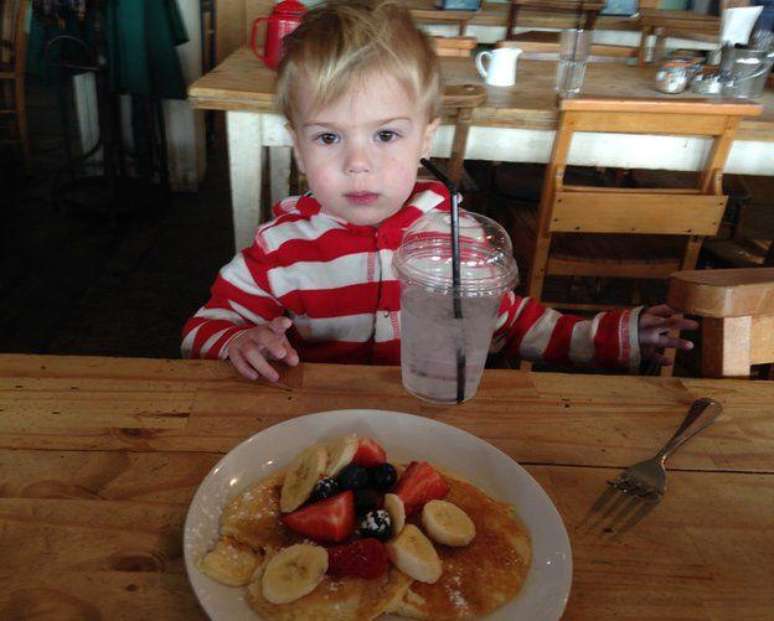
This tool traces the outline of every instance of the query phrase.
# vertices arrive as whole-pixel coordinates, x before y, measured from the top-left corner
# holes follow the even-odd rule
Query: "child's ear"
[[[299,139],[297,134],[293,127],[290,123],[286,123],[285,127],[292,139],[293,145],[293,152],[298,169],[301,174],[305,174],[305,167],[299,146]]]
[[[426,126],[423,138],[422,147],[422,158],[429,158],[430,156],[434,136],[440,124],[441,118],[438,117],[434,119]]]

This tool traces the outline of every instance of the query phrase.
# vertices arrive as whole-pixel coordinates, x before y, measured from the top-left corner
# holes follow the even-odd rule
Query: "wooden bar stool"
[[[466,84],[464,85],[448,85],[444,87],[443,102],[443,112],[445,120],[452,123],[454,127],[450,156],[447,166],[447,175],[458,187],[464,175],[464,161],[468,135],[472,121],[474,109],[486,101],[486,90],[482,85]],[[477,44],[476,37],[457,36],[459,37],[433,37],[433,41],[437,55],[448,57],[470,57]]]
[[[13,117],[14,121],[13,135],[1,142],[20,145],[26,168],[30,166],[30,148],[27,125],[25,80],[27,44],[26,19],[30,3],[25,0],[0,0],[0,117]]]
[[[750,366],[774,362],[774,268],[742,268],[717,270],[681,271],[671,275],[668,302],[673,308],[702,318],[702,375],[708,377],[729,377],[746,378],[750,376]]]
[[[598,16],[606,3],[602,0],[510,0],[510,4],[506,32],[506,39],[514,39],[513,30],[517,25],[518,19],[521,9],[525,8],[532,11],[544,13],[559,13],[578,16],[579,25],[586,30],[593,30]]]

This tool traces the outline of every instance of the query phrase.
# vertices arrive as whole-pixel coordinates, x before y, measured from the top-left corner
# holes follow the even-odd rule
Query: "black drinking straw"
[[[453,299],[453,310],[455,319],[462,319],[460,271],[459,224],[459,193],[455,184],[439,169],[429,160],[429,159],[423,158],[419,161],[448,188],[451,198],[451,225],[452,247],[452,277]],[[457,403],[464,402],[466,357],[464,347],[464,336],[462,345],[457,347]]]

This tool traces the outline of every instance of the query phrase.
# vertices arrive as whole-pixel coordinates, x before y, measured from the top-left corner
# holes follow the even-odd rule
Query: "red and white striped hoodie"
[[[376,227],[355,225],[321,211],[320,204],[310,195],[287,198],[274,207],[275,219],[258,227],[252,246],[237,254],[219,273],[211,290],[211,298],[183,327],[182,353],[185,357],[226,358],[230,341],[240,332],[286,314],[294,323],[287,336],[302,360],[315,362],[400,364],[400,284],[392,268],[392,258],[407,228],[428,210],[450,210],[449,194],[441,183],[419,181],[405,207]],[[600,313],[590,320],[560,313],[511,292],[503,297],[491,350],[530,360],[636,370],[639,364],[638,311],[622,310]]]

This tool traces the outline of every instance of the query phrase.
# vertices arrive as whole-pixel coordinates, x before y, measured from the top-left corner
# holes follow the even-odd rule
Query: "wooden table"
[[[270,146],[271,192],[274,201],[287,195],[291,140],[285,128],[285,118],[276,112],[273,105],[275,73],[265,68],[248,49],[242,48],[214,70],[193,83],[189,89],[190,99],[195,108],[226,111],[234,224],[237,250],[250,244],[260,213],[262,146]],[[554,62],[519,60],[517,85],[508,88],[487,87],[487,102],[475,110],[467,145],[466,158],[496,161],[525,162],[548,162],[558,117],[554,90]],[[707,142],[692,137],[599,135],[577,140],[571,155],[571,164],[637,168],[660,168],[676,170],[696,170],[700,168],[707,146]],[[774,176],[774,93],[769,91],[759,101],[767,107],[762,117],[743,121],[728,161],[726,172]],[[583,94],[630,97],[689,97],[660,94],[653,86],[655,68],[630,66],[616,63],[591,63],[588,68]],[[483,83],[470,58],[442,58],[443,78],[450,84]],[[433,149],[435,155],[448,156],[451,146],[452,127],[444,126],[437,134]]]
[[[247,436],[289,418],[319,411],[348,408],[378,408],[421,414],[476,434],[520,462],[549,494],[565,522],[573,548],[574,580],[565,620],[770,620],[774,596],[774,382],[523,373],[518,371],[486,371],[478,396],[462,406],[432,407],[402,391],[399,368],[306,364],[302,388],[293,392],[239,380],[223,362],[0,355],[0,470],[2,477],[0,557],[0,619],[182,619],[204,619],[187,581],[182,555],[182,528],[188,505],[199,483],[219,458]],[[672,433],[697,395],[721,400],[725,415],[671,457],[668,494],[657,507],[627,531],[610,515],[591,511],[620,468],[652,454]]]

